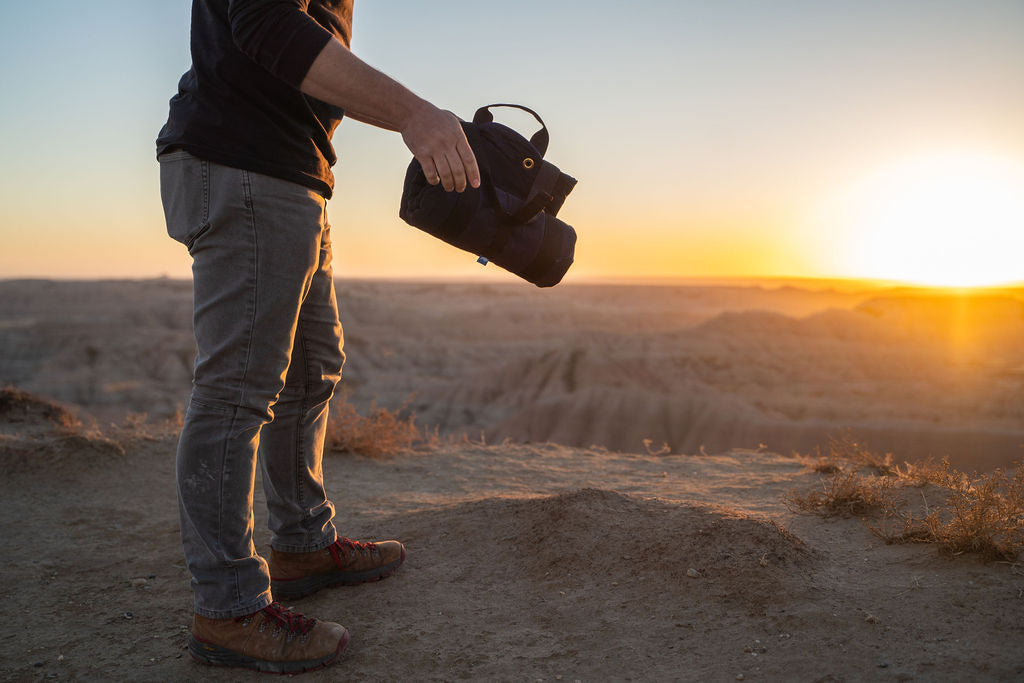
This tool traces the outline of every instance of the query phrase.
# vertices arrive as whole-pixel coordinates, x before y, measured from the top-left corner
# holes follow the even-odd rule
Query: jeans
[[[161,194],[169,235],[186,246],[193,260],[194,328],[197,347],[192,391],[178,446],[176,466],[181,533],[195,599],[195,613],[211,618],[231,618],[258,611],[272,602],[267,564],[255,551],[253,501],[256,464],[260,464],[268,508],[272,548],[288,552],[312,552],[335,542],[334,509],[324,489],[322,460],[329,401],[340,378],[345,356],[332,275],[330,231],[324,197],[298,184],[202,160],[183,151],[173,151],[160,156]]]

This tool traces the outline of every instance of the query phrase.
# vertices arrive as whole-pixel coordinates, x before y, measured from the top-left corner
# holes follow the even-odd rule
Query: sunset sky
[[[478,105],[506,100],[530,105],[544,115],[553,136],[548,158],[581,181],[561,214],[579,233],[577,261],[567,279],[738,276],[869,277],[964,285],[1024,280],[1024,3],[1020,0],[923,0],[836,2],[540,1],[507,3],[356,0],[353,51],[435,103],[468,119]],[[189,0],[62,2],[3,3],[0,13],[0,277],[188,277],[189,257],[164,231],[153,141],[167,114],[167,102],[188,65]],[[348,121],[336,134],[338,189],[330,207],[337,276],[515,279],[402,223],[397,216],[403,173],[410,156],[398,136]],[[504,120],[529,133],[529,119],[509,114]]]

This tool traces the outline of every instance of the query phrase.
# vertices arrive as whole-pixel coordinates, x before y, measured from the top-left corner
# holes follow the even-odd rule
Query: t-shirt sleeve
[[[228,0],[228,13],[233,41],[242,52],[277,77],[296,88],[300,86],[314,60],[333,36],[328,30],[318,24],[306,11],[309,1],[293,0]]]

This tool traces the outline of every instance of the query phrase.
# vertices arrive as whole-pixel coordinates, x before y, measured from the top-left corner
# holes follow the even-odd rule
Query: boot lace
[[[366,552],[371,552],[376,551],[376,544],[369,542],[362,542],[343,537],[336,541],[332,548],[337,548],[343,557],[346,553],[346,548],[350,551],[361,555]]]
[[[267,622],[273,623],[275,627],[275,633],[284,630],[290,637],[296,635],[305,636],[315,624],[317,619],[306,617],[300,613],[294,612],[292,608],[284,608],[278,603],[273,603],[261,611]],[[251,620],[252,614],[238,619]]]

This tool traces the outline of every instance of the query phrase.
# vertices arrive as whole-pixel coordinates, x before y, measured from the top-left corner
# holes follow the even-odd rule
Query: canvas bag
[[[477,110],[471,123],[463,122],[463,128],[481,169],[481,188],[467,187],[463,193],[447,192],[441,186],[427,184],[420,164],[413,158],[407,170],[399,214],[404,221],[454,246],[477,255],[483,265],[491,262],[542,288],[559,283],[573,262],[576,234],[573,228],[555,216],[578,181],[544,159],[549,141],[548,129],[538,114],[529,108],[512,104],[491,104]],[[493,121],[492,107],[512,107],[528,112],[540,123],[541,129],[528,140],[510,128]]]

